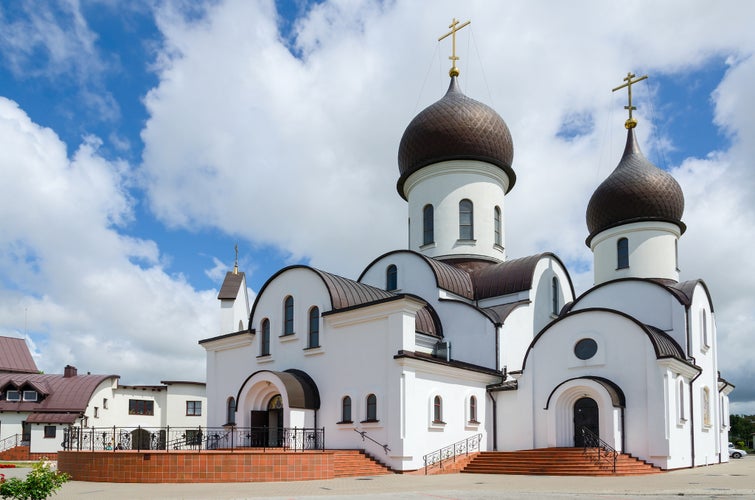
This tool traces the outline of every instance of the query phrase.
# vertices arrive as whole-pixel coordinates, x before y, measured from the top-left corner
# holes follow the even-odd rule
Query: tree
[[[730,415],[730,428],[729,432],[730,440],[739,446],[747,446],[751,441],[752,437],[755,432],[755,416],[749,415]]]
[[[27,475],[25,479],[13,478],[0,482],[0,497],[5,499],[24,500],[43,500],[62,487],[63,484],[69,480],[68,474],[53,470],[49,463],[42,460],[33,465],[32,469]]]

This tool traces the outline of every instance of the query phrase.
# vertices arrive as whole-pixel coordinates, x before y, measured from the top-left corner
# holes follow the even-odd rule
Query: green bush
[[[62,486],[70,477],[66,474],[53,470],[49,464],[42,460],[34,464],[31,471],[27,475],[25,479],[13,478],[3,481],[0,485],[0,497],[5,499],[24,500],[43,500],[47,498]]]

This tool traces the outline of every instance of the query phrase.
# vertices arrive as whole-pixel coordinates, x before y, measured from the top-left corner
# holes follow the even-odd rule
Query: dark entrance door
[[[264,447],[268,445],[267,439],[268,431],[268,411],[253,411],[251,413],[251,418],[250,441],[249,446],[254,447]]]
[[[591,398],[587,397],[583,397],[576,401],[574,408],[574,447],[584,447],[585,445],[582,430],[583,426],[597,436],[599,436],[599,415],[597,402]]]

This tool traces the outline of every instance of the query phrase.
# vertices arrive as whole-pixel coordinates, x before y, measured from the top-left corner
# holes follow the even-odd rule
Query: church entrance
[[[266,410],[251,410],[251,446],[256,447],[277,447],[283,445],[283,401],[281,395],[277,394],[272,397],[268,402]]]
[[[582,397],[575,402],[573,411],[574,433],[574,447],[585,447],[585,440],[582,431],[583,427],[597,436],[599,436],[599,411],[597,402],[593,399],[589,397]]]

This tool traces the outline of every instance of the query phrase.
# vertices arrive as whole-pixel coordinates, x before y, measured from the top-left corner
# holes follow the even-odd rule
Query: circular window
[[[586,360],[592,358],[596,353],[598,348],[597,344],[594,339],[589,338],[585,338],[578,341],[574,348],[574,352],[577,357],[582,360]]]

